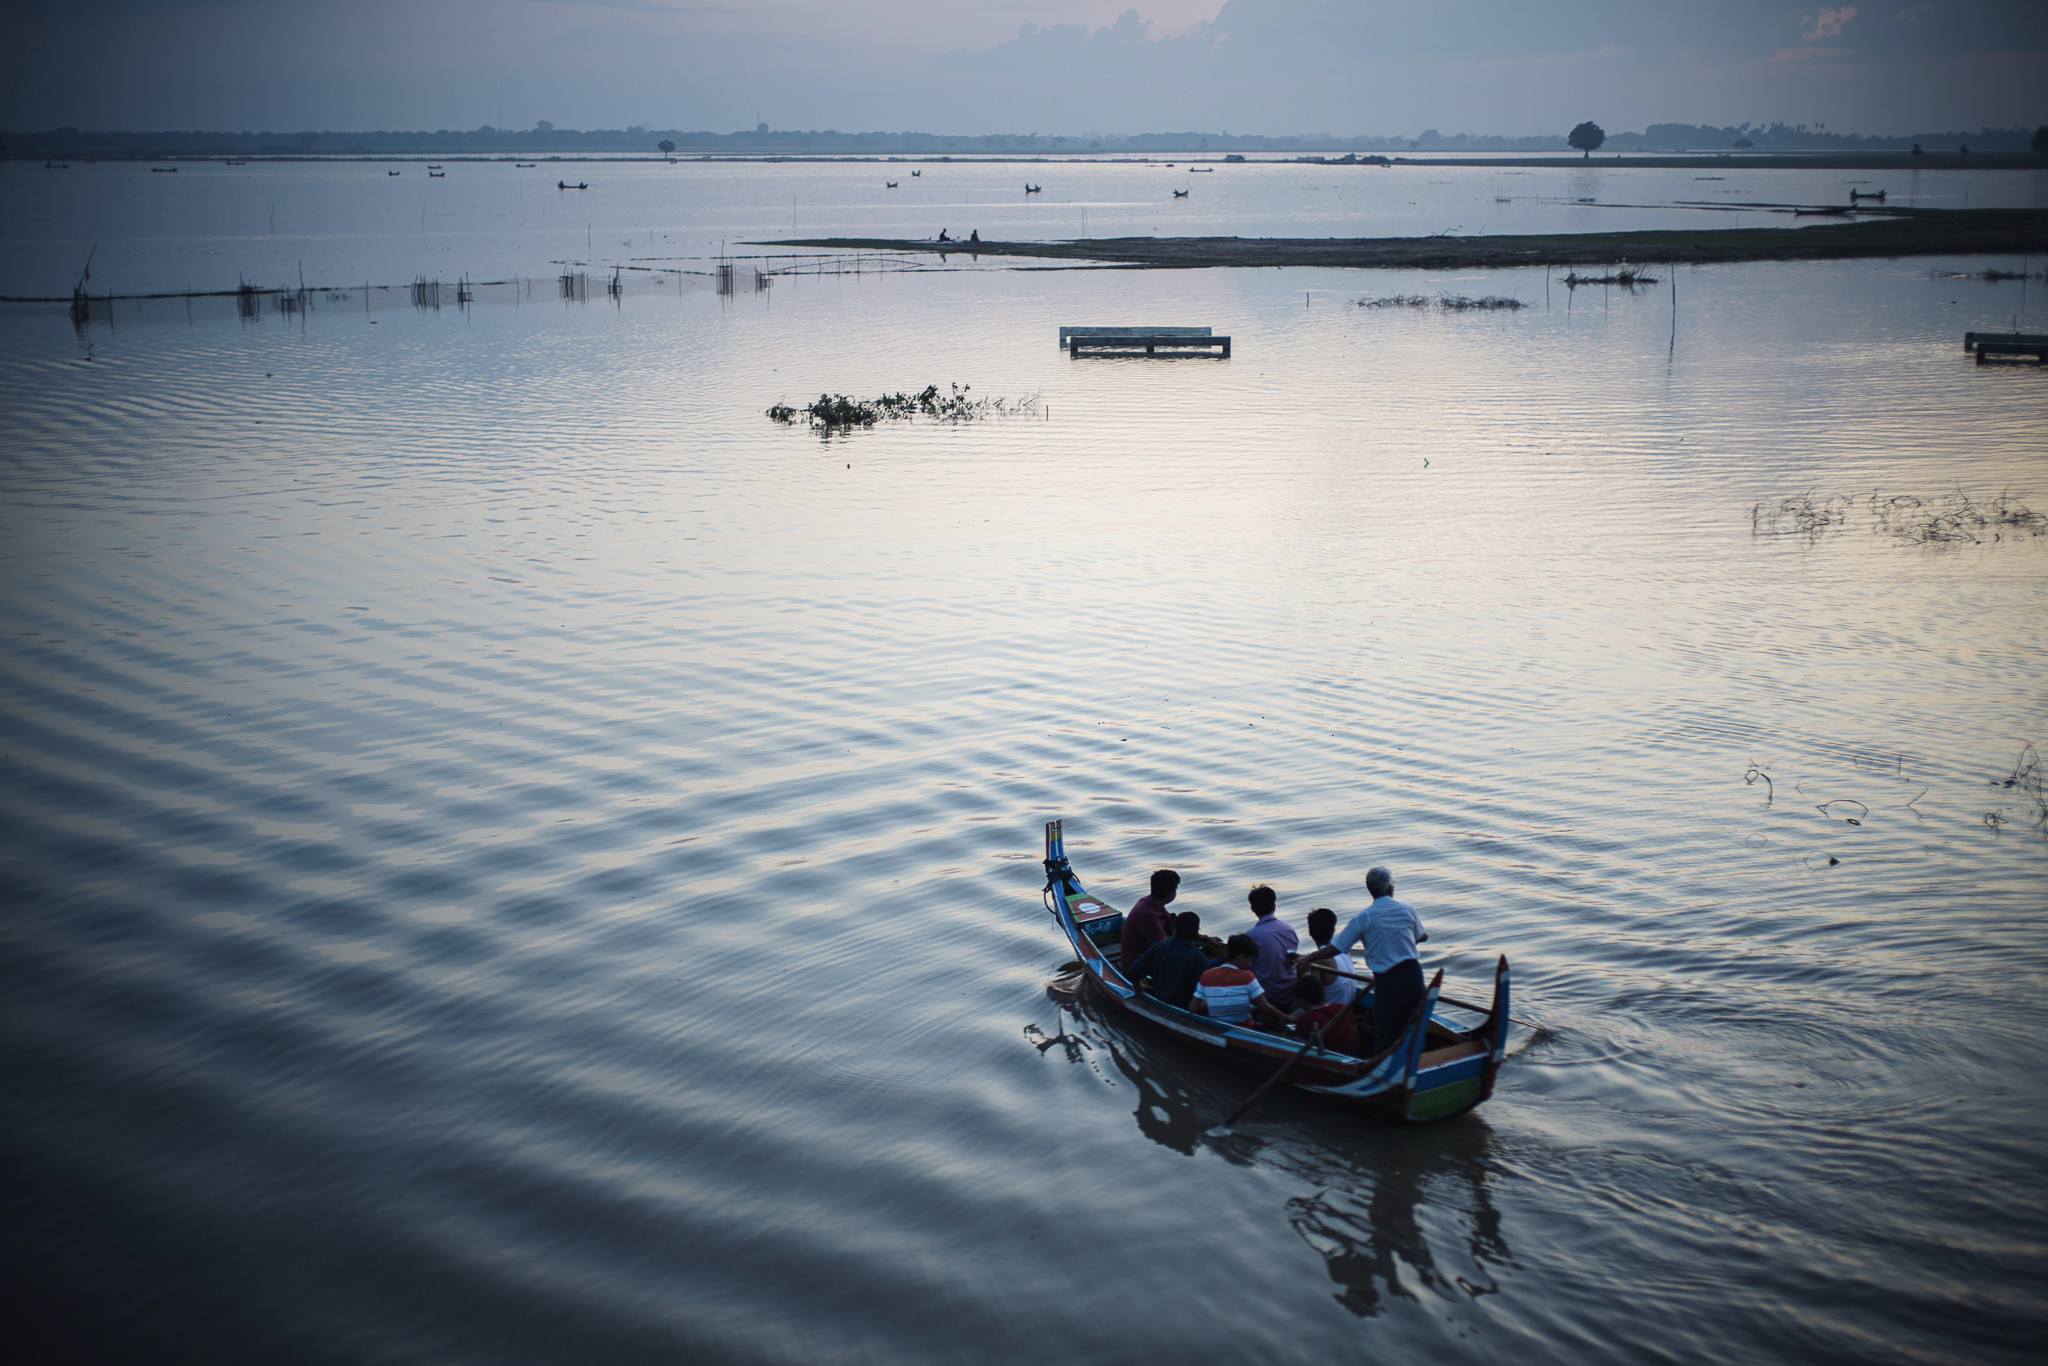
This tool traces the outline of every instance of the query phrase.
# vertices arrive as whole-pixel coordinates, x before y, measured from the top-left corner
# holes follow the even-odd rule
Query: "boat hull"
[[[1227,1067],[1266,1077],[1293,1062],[1285,1081],[1292,1089],[1341,1107],[1393,1122],[1430,1123],[1463,1114],[1489,1098],[1506,1046],[1510,981],[1505,957],[1498,961],[1493,1005],[1478,1024],[1461,1027],[1439,1014],[1442,972],[1429,983],[1424,1004],[1401,1038],[1376,1058],[1357,1058],[1244,1026],[1224,1024],[1166,1004],[1136,990],[1123,976],[1119,960],[1123,912],[1083,889],[1064,853],[1062,823],[1054,820],[1046,831],[1047,904],[1074,949],[1082,972],[1100,997]]]

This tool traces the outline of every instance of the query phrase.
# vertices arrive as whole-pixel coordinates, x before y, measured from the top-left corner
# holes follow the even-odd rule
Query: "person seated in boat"
[[[953,240],[949,237],[947,229],[942,229],[936,240],[941,243],[946,243]]]
[[[978,228],[971,231],[968,241],[971,243],[980,243]]]
[[[1312,976],[1321,984],[1324,1002],[1347,1007],[1351,1005],[1362,985],[1352,978],[1336,974],[1356,974],[1357,968],[1349,955],[1336,949],[1332,943],[1336,929],[1336,915],[1330,908],[1318,907],[1307,916],[1306,927],[1317,951],[1329,949],[1330,957],[1315,956],[1303,960],[1304,978]]]
[[[1169,937],[1173,930],[1173,919],[1167,908],[1176,898],[1181,879],[1178,873],[1169,869],[1161,869],[1151,873],[1149,894],[1138,899],[1125,916],[1121,935],[1119,964],[1133,965],[1147,949]]]
[[[1348,1001],[1326,1001],[1324,985],[1314,972],[1303,974],[1297,985],[1296,996],[1298,1007],[1292,1016],[1295,1038],[1309,1041],[1320,1027],[1320,1046],[1327,1050],[1356,1056],[1358,1045],[1355,1018]]]
[[[1209,968],[1200,979],[1189,1007],[1191,1011],[1227,1024],[1268,1023],[1285,1029],[1289,1018],[1268,1001],[1252,967],[1259,948],[1249,935],[1232,935],[1226,943],[1223,962]]]
[[[1174,1007],[1187,1009],[1200,979],[1214,963],[1201,946],[1200,919],[1198,913],[1187,911],[1173,916],[1173,935],[1152,945],[1124,970],[1125,978],[1142,993]]]
[[[1253,968],[1266,994],[1281,1011],[1291,1009],[1298,974],[1292,958],[1299,942],[1294,928],[1276,915],[1277,895],[1270,886],[1261,884],[1250,889],[1247,900],[1255,916],[1255,923],[1248,933],[1259,949]]]
[[[1322,962],[1362,942],[1373,979],[1372,1039],[1370,1056],[1377,1056],[1399,1037],[1425,992],[1417,946],[1428,938],[1412,906],[1393,897],[1394,881],[1389,869],[1375,866],[1367,872],[1366,887],[1373,900],[1347,924],[1330,946],[1318,949],[1312,957]]]

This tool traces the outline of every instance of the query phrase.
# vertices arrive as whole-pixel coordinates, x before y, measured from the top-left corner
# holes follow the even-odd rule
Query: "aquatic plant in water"
[[[1527,306],[1521,300],[1507,296],[1484,296],[1477,298],[1460,295],[1441,294],[1434,297],[1420,294],[1356,300],[1358,306],[1371,309],[1401,308],[1420,309],[1434,309],[1451,312],[1480,311],[1515,311]]]
[[[1617,287],[1632,291],[1640,287],[1652,286],[1660,283],[1660,277],[1653,276],[1633,267],[1624,266],[1619,269],[1604,275],[1580,275],[1575,271],[1563,276],[1561,282],[1569,289],[1596,285]]]
[[[972,398],[970,386],[952,385],[950,393],[941,393],[935,382],[916,394],[895,393],[862,400],[841,394],[821,394],[816,401],[801,408],[778,404],[765,410],[770,419],[792,426],[800,416],[824,436],[858,427],[871,427],[880,422],[921,417],[942,422],[965,422],[1005,416],[1033,415],[1040,410],[1039,396],[1035,392],[1014,400],[1003,398]]]
[[[1768,504],[1760,501],[1751,507],[1752,533],[1758,536],[1803,536],[1812,540],[1847,524],[1853,514],[1868,522],[1871,530],[1913,544],[1941,546],[2027,538],[2048,533],[2048,515],[2034,511],[2009,491],[1981,502],[1960,489],[1934,501],[1907,495],[1852,495],[1818,498],[1810,491]]]

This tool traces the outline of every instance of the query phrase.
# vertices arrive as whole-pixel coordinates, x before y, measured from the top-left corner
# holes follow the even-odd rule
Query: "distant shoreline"
[[[1843,152],[1718,152],[1613,154],[1584,158],[1575,154],[1455,154],[1427,155],[1287,153],[1278,151],[1247,154],[1230,163],[1222,152],[948,152],[725,152],[683,149],[671,154],[594,149],[578,152],[405,149],[360,149],[332,152],[143,151],[139,150],[52,153],[21,151],[0,152],[0,161],[30,165],[59,159],[76,164],[153,162],[218,163],[445,163],[481,164],[530,162],[547,165],[758,163],[763,164],[1066,164],[1250,166],[1261,165],[1310,166],[1362,171],[1400,168],[1579,169],[1786,169],[1872,172],[2048,170],[2048,160],[2029,151],[1931,152],[1916,157],[1905,151]]]
[[[747,245],[858,251],[913,252],[1091,261],[1132,268],[1180,268],[1297,266],[1428,269],[1595,265],[1618,262],[1699,264],[1777,260],[1824,260],[1937,255],[2048,254],[2048,210],[1898,210],[1871,221],[1800,228],[1743,228],[1470,237],[1282,239],[1141,237],[1037,242],[938,243],[930,240],[843,238],[776,239]]]

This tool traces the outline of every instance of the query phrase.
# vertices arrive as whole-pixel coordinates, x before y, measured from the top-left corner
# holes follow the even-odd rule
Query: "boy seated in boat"
[[[1126,979],[1142,993],[1174,1007],[1187,1009],[1200,979],[1214,963],[1201,946],[1200,919],[1196,912],[1182,912],[1173,917],[1173,936],[1148,946],[1125,970]]]
[[[1295,988],[1299,1008],[1292,1017],[1295,1037],[1304,1041],[1311,1039],[1320,1026],[1320,1046],[1326,1050],[1356,1056],[1358,1047],[1355,1019],[1348,1000],[1326,1002],[1324,985],[1315,973],[1304,973]]]
[[[1324,958],[1318,953],[1297,963],[1304,973],[1313,974],[1322,985],[1324,1002],[1344,1006],[1349,1006],[1360,990],[1360,983],[1340,974],[1356,974],[1358,970],[1350,956],[1335,949],[1332,942],[1336,931],[1336,915],[1330,908],[1318,907],[1307,916],[1306,926],[1317,951],[1328,949],[1330,956]]]
[[[1252,968],[1259,946],[1248,934],[1232,935],[1226,943],[1223,962],[1207,970],[1200,979],[1189,1007],[1192,1012],[1228,1024],[1248,1024],[1256,1020],[1260,1025],[1269,1024],[1285,1029],[1289,1019],[1268,1001]]]

